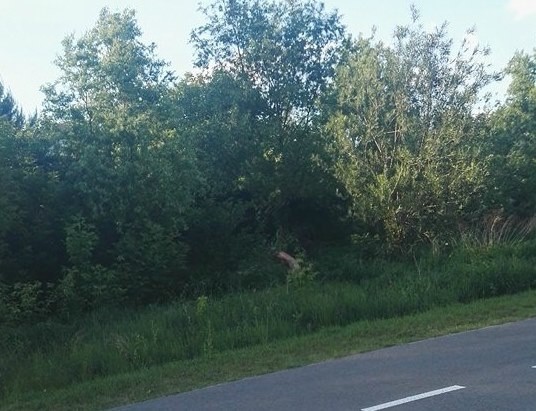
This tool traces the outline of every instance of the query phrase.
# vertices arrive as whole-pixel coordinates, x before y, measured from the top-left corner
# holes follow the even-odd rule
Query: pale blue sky
[[[157,43],[157,55],[171,63],[171,67],[179,76],[192,69],[193,50],[188,43],[190,31],[204,22],[203,17],[198,11],[198,0],[0,0],[0,79],[9,89],[27,113],[41,106],[42,94],[39,89],[43,84],[54,81],[60,75],[52,62],[61,51],[61,40],[70,33],[81,34],[92,27],[96,20],[100,9],[106,6],[113,10],[120,10],[128,7],[136,10],[144,41]],[[378,38],[388,40],[395,25],[409,22],[409,7],[413,2],[421,12],[423,24],[430,28],[448,20],[450,35],[460,43],[467,28],[477,26],[476,40],[491,47],[492,53],[489,60],[495,69],[502,69],[517,49],[531,52],[536,46],[536,0],[323,0],[328,9],[337,8],[343,16],[343,21],[352,34],[370,34],[372,26],[378,27]],[[506,86],[495,89],[502,93]]]

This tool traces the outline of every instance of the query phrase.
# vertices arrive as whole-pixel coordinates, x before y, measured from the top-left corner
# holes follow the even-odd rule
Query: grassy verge
[[[186,391],[216,383],[320,361],[341,356],[426,338],[536,316],[536,291],[529,291],[520,294],[487,299],[465,304],[455,304],[434,308],[425,312],[396,318],[361,321],[344,326],[327,327],[309,334],[280,340],[245,348],[216,352],[200,357],[171,362],[126,373],[100,378],[57,389],[45,389],[11,395],[4,398],[0,404],[3,410],[83,410],[100,409],[166,394]]]
[[[519,244],[473,249],[460,249],[443,256],[425,256],[411,261],[361,260],[343,250],[333,250],[313,260],[303,272],[294,272],[290,284],[259,291],[244,291],[218,296],[203,296],[193,300],[139,308],[108,308],[66,321],[52,320],[31,324],[0,327],[0,403],[24,409],[57,409],[66,404],[68,409],[87,403],[89,408],[128,401],[285,367],[428,336],[426,317],[418,317],[419,313],[436,313],[435,323],[444,325],[437,333],[451,332],[454,324],[466,324],[461,316],[446,324],[441,317],[448,317],[452,307],[459,307],[470,320],[467,326],[480,326],[479,317],[470,314],[472,305],[455,306],[501,295],[512,295],[536,287],[536,240]],[[521,297],[512,297],[511,304],[517,308]],[[490,320],[509,320],[503,314]],[[405,324],[418,318],[409,328]],[[377,330],[386,327],[384,334]],[[350,338],[346,333],[358,336]]]

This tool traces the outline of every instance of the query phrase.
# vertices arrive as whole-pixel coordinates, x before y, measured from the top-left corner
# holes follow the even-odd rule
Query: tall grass
[[[240,292],[220,297],[204,296],[192,301],[179,301],[163,306],[152,306],[141,309],[101,310],[68,324],[51,321],[18,328],[0,327],[0,376],[1,396],[5,398],[20,398],[30,391],[54,389],[97,377],[127,372],[171,361],[211,355],[215,353],[306,334],[324,327],[349,324],[356,321],[389,318],[422,311],[441,305],[520,291],[536,286],[536,240],[520,243],[480,248],[461,248],[447,256],[423,257],[415,261],[358,261],[349,253],[330,251],[313,262],[320,279],[301,286],[282,286],[261,291]],[[338,260],[338,271],[330,275],[325,272],[333,263]]]
[[[511,245],[520,244],[536,234],[536,215],[530,218],[520,218],[514,215],[506,216],[506,217],[499,214],[491,214],[469,229],[464,229],[460,230],[460,239],[457,243],[467,248],[475,248],[490,247],[498,245]]]

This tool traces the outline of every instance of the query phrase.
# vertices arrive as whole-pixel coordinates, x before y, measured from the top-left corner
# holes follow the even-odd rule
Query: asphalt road
[[[253,411],[270,410],[330,410],[375,411],[385,409],[396,411],[443,410],[512,411],[517,410],[536,411],[536,318],[524,321],[436,338],[265,375],[153,400],[115,409],[123,411],[160,410],[249,410]]]

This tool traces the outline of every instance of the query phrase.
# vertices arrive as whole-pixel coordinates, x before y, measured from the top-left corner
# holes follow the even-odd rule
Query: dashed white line
[[[533,366],[530,368],[536,369],[536,365],[534,366]]]
[[[371,407],[361,409],[361,411],[376,411],[397,406],[403,404],[419,400],[430,397],[439,395],[458,390],[466,388],[463,386],[455,385],[439,389],[412,396],[407,397],[397,400],[381,404]]]

